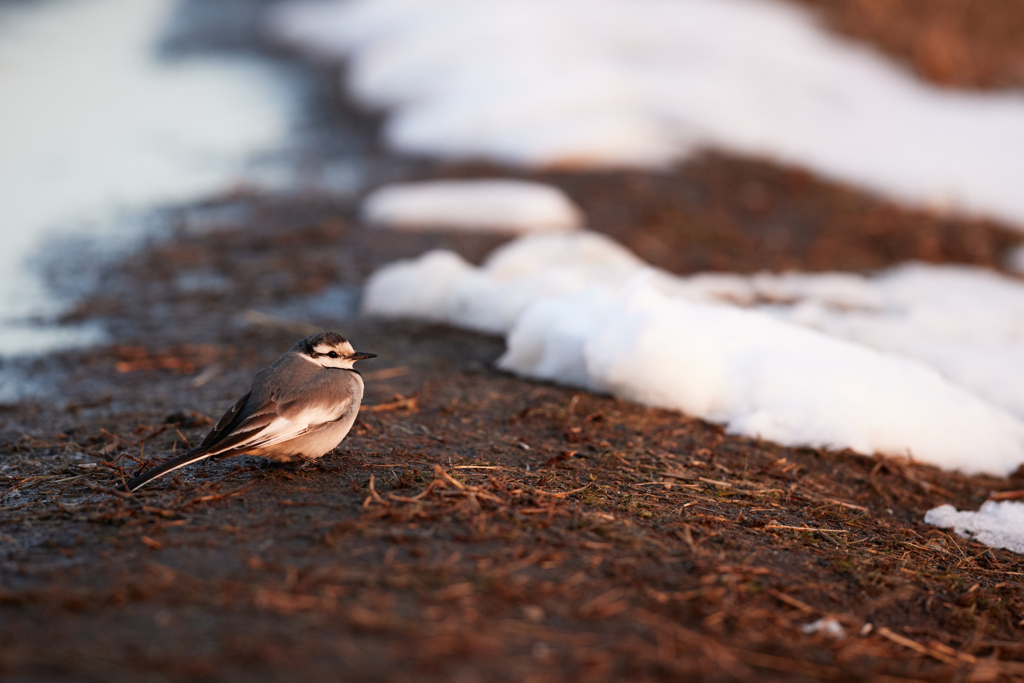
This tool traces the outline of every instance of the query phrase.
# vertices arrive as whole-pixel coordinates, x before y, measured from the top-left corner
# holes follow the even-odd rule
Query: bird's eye
[[[327,354],[329,358],[338,358],[339,354],[334,351],[332,351]]]

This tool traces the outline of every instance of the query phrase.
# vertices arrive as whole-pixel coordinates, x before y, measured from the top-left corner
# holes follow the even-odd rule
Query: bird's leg
[[[308,467],[315,467],[321,469],[325,469],[320,462],[320,459],[298,454],[295,459],[302,461],[296,469],[304,469]]]
[[[289,460],[284,460],[263,458],[259,458],[258,467],[265,472],[272,472],[291,467],[293,465],[293,461]]]

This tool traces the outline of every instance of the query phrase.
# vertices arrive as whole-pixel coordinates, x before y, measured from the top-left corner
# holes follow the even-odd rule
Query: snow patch
[[[986,501],[977,512],[959,511],[952,505],[943,505],[926,512],[924,522],[942,528],[952,528],[958,534],[965,537],[970,537],[979,542],[994,548],[1001,548],[1024,554],[1024,503],[1013,501]]]
[[[575,233],[526,236],[510,242],[494,251],[478,269],[451,251],[434,250],[415,259],[399,261],[380,268],[369,278],[364,298],[364,309],[374,314],[389,317],[411,317],[445,323],[482,332],[501,334],[508,332],[526,308],[539,300],[579,292],[597,281],[620,286],[645,266],[643,262],[612,240],[596,233],[582,231]]]
[[[584,232],[525,236],[498,248],[478,269],[451,252],[438,251],[380,268],[368,281],[363,310],[381,316],[420,318],[507,336],[507,349],[498,366],[518,374],[596,390],[726,424],[730,431],[781,443],[907,456],[959,471],[1007,474],[1024,461],[1024,397],[1015,378],[1024,376],[1024,284],[980,269],[917,264],[894,268],[871,277],[841,274],[726,275],[713,273],[681,278],[652,268],[606,236]]]
[[[437,228],[448,229],[521,233],[552,231],[569,231],[579,229],[583,221],[582,213],[562,191],[555,187],[535,182],[499,179],[476,179],[472,180],[440,180],[386,185],[375,190],[365,199],[361,208],[362,219],[369,224],[411,230]]]
[[[300,0],[279,5],[269,19],[275,35],[323,60],[348,60],[348,89],[357,100],[388,113],[383,130],[387,142],[399,151],[451,158],[480,157],[525,166],[665,166],[701,148],[714,147],[795,164],[917,205],[982,212],[1024,224],[1024,196],[1017,180],[1024,175],[1024,97],[1015,93],[967,93],[928,86],[869,48],[826,33],[807,10],[779,3],[751,0],[463,0]]]
[[[823,617],[811,623],[801,626],[801,632],[807,635],[811,635],[819,633],[831,638],[838,640],[845,639],[846,635],[845,631],[841,624],[833,617]]]
[[[703,301],[728,301],[747,307],[755,307],[781,319],[882,351],[913,358],[928,365],[962,386],[1024,418],[1024,282],[977,267],[907,263],[869,276],[841,273],[806,274],[794,273],[742,276],[727,274],[706,274],[678,280],[676,295]]]
[[[84,343],[97,335],[31,326],[25,319],[47,318],[60,310],[44,283],[26,266],[26,258],[71,232],[126,238],[138,231],[138,220],[124,220],[124,210],[190,199],[219,191],[246,177],[245,164],[253,153],[277,148],[286,140],[292,114],[282,73],[268,62],[222,56],[163,58],[158,54],[162,33],[177,3],[173,0],[65,0],[40,3],[0,3],[0,150],[0,185],[3,189],[0,218],[0,327],[10,322],[10,329],[0,329],[0,351],[19,354],[24,348],[22,328],[42,339],[35,351]]]

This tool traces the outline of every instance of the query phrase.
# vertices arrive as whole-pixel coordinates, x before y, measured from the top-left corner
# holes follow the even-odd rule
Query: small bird
[[[356,352],[348,341],[338,333],[326,331],[316,333],[299,341],[288,351],[254,377],[246,394],[226,412],[198,447],[141,474],[127,483],[127,491],[133,492],[157,478],[192,463],[211,457],[217,459],[244,454],[261,456],[281,462],[316,459],[335,448],[349,432],[358,414],[364,388],[362,377],[353,366],[356,361],[373,358],[378,354]]]

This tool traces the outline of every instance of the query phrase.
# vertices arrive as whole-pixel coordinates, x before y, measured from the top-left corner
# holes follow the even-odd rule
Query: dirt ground
[[[1024,473],[1007,479],[968,477],[901,460],[781,446],[726,434],[716,425],[602,396],[511,377],[493,368],[502,340],[431,325],[373,320],[356,314],[357,290],[377,265],[435,247],[451,248],[478,262],[500,238],[386,233],[358,225],[352,203],[315,196],[284,199],[241,192],[173,212],[176,228],[104,269],[95,288],[67,318],[105,324],[118,344],[6,363],[44,385],[36,397],[0,407],[0,679],[13,681],[344,680],[377,681],[624,681],[693,680],[1024,681],[1024,559],[922,524],[923,513],[941,503],[974,509],[989,498],[1024,498]],[[561,185],[585,210],[589,224],[669,270],[872,269],[913,258],[999,267],[1022,236],[992,222],[901,208],[792,168],[709,154],[665,173],[539,173],[526,176]],[[246,457],[190,467],[131,496],[111,491],[123,478],[194,443],[242,392],[252,375],[312,328],[335,328],[380,358],[363,363],[367,405],[350,437],[318,466],[274,466]],[[481,166],[413,164],[420,178],[515,173]],[[842,633],[808,628],[824,617],[832,617]]]
[[[968,89],[1019,88],[1024,84],[1024,43],[1019,39],[1024,33],[1024,3],[1020,0],[990,0],[986,2],[971,0],[796,0],[818,10],[824,25],[849,37],[871,43],[907,66],[920,77],[941,85]]]

